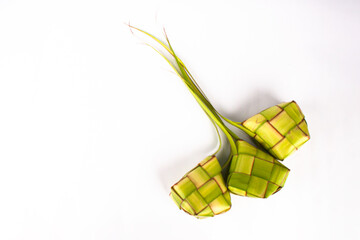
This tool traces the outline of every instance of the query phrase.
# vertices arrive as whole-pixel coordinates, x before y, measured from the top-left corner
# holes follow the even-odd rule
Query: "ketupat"
[[[229,192],[225,184],[225,182],[221,174],[221,167],[216,157],[214,155],[206,158],[190,171],[175,184],[171,187],[171,191],[170,195],[179,208],[185,211],[185,212],[198,218],[211,217],[228,211],[231,207],[231,200]]]
[[[240,139],[237,143],[238,154],[233,156],[231,161],[227,183],[230,192],[238,195],[261,198],[266,198],[280,190],[284,185],[290,170],[271,156],[246,142],[241,140]]]
[[[300,108],[293,100],[292,102],[288,102],[279,104],[264,110],[243,122],[241,125],[253,134],[253,138],[258,142],[270,153],[275,157],[280,160],[284,159],[310,139],[307,123]]]

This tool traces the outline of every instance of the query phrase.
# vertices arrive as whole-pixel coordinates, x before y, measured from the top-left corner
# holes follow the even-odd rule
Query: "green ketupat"
[[[243,122],[242,125],[244,127],[253,134],[252,137],[264,147],[271,154],[278,159],[282,160],[284,159],[310,139],[308,128],[303,113],[295,101],[282,103],[269,108],[257,114]]]
[[[244,141],[240,140],[237,143],[238,154],[233,156],[231,162],[227,182],[229,191],[234,194],[245,196],[261,198],[266,198],[280,190],[284,185],[290,170],[270,155],[264,152]]]
[[[211,217],[227,211],[231,208],[231,201],[229,192],[226,187],[225,182],[221,174],[221,167],[216,157],[212,156],[206,158],[190,171],[175,184],[171,187],[171,191],[170,195],[179,208],[189,214],[200,218]]]

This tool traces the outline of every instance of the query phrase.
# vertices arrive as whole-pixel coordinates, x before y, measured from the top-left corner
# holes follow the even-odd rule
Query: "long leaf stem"
[[[160,40],[151,34],[147,32],[135,27],[128,24],[129,27],[139,31],[143,33],[151,38],[161,45],[164,49],[174,57],[178,69],[159,51],[151,45],[147,44],[162,56],[168,63],[172,67],[175,72],[182,80],[188,88],[199,104],[208,116],[212,122],[219,126],[220,128],[225,134],[229,141],[231,148],[232,154],[237,154],[237,150],[236,145],[234,139],[239,140],[240,138],[227,127],[223,122],[221,118],[233,125],[234,125],[232,121],[227,119],[220,115],[217,111],[212,105],[198,85],[180,58],[178,58],[174,51],[165,32],[165,35],[168,46]],[[221,147],[221,139],[219,133],[220,146],[216,153],[218,152]],[[220,119],[219,114],[221,117]]]

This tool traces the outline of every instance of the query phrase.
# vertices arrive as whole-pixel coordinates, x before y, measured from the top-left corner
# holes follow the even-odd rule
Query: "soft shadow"
[[[251,98],[250,98],[246,101],[239,103],[238,107],[231,112],[227,112],[219,107],[219,111],[222,113],[228,118],[234,121],[238,121],[240,122],[245,120],[265,109],[280,103],[283,102],[280,100],[272,94],[265,90],[255,90],[250,94]]]

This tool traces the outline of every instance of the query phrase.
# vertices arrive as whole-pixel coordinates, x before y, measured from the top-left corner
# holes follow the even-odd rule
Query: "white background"
[[[358,223],[360,211],[359,205],[360,63],[360,2],[347,0],[329,1],[189,1],[142,0],[122,1],[12,1],[0,0],[0,240],[102,239],[278,239],[360,239]],[[219,111],[233,120],[242,121],[265,108],[284,101],[296,100],[304,112],[309,125],[311,140],[283,162],[292,170],[283,190],[266,200],[232,196],[233,208],[228,212],[210,219],[198,220],[177,209],[168,195],[171,185],[217,147],[216,134],[210,122],[184,86],[161,57],[141,42],[150,40],[133,36],[123,23],[128,21],[163,38],[162,28],[165,27],[175,49]],[[227,149],[220,154],[221,162],[227,157]]]

